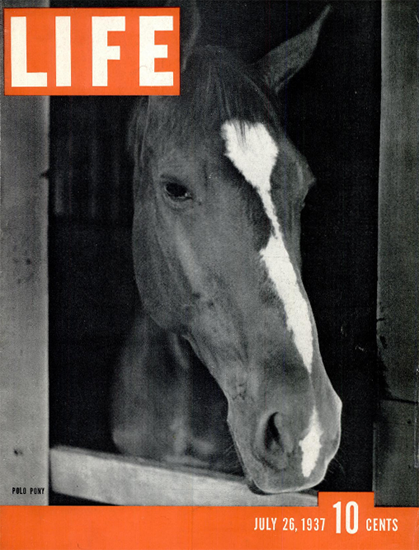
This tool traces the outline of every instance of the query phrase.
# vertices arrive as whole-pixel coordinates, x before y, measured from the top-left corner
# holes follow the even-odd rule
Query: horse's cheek
[[[183,282],[176,272],[172,269],[170,260],[155,240],[155,235],[147,235],[139,224],[134,231],[134,268],[137,286],[143,308],[162,329],[183,333],[186,320],[186,313],[182,299],[182,290]]]
[[[154,317],[154,314],[161,311],[164,299],[163,293],[159,289],[161,286],[161,266],[157,267],[156,255],[155,251],[156,247],[153,244],[153,235],[148,235],[149,231],[147,228],[147,213],[143,210],[135,215],[133,231],[133,261],[137,287],[139,291],[142,303],[147,312]]]

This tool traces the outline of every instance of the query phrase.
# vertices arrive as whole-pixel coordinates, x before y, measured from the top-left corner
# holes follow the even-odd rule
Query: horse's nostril
[[[294,447],[291,433],[288,427],[287,429],[280,413],[275,413],[269,417],[266,425],[265,434],[265,448],[268,452],[275,453],[282,453],[289,456],[292,452]]]
[[[266,449],[271,450],[275,450],[280,444],[280,436],[275,420],[278,415],[274,414],[275,415],[270,416],[267,423],[265,434],[265,445]]]

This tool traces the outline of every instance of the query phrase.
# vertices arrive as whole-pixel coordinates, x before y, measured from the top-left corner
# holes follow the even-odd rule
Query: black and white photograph
[[[154,96],[2,96],[1,149],[1,400],[0,505],[252,506],[317,506],[318,492],[372,492],[377,507],[417,507],[419,503],[418,361],[419,275],[419,6],[415,0],[177,0],[168,2],[152,0],[2,0],[3,7],[98,8],[180,7],[180,95]]]

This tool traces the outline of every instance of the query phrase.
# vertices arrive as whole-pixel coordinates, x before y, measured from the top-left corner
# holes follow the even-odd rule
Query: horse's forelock
[[[177,97],[166,97],[150,98],[149,105],[147,131],[150,132],[150,139],[159,138],[169,139],[173,137],[178,142],[189,141],[192,134],[201,133],[207,135],[211,132],[219,133],[223,122],[233,119],[249,122],[268,122],[272,124],[278,123],[276,114],[277,110],[263,85],[252,72],[252,68],[247,66],[222,48],[207,47],[196,50],[189,59],[187,68],[181,75],[181,95]]]

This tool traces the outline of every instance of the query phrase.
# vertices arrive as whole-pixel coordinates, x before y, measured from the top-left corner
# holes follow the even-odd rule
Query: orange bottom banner
[[[419,508],[388,508],[374,507],[374,493],[320,493],[318,507],[108,507],[65,506],[61,507],[7,506],[0,508],[0,546],[1,550],[178,550],[258,550],[308,550],[354,550],[417,550],[419,546]]]

